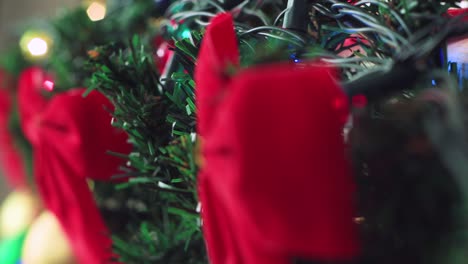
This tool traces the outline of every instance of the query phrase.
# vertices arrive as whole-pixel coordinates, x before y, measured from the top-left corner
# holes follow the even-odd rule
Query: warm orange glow
[[[106,5],[103,3],[94,1],[94,2],[91,3],[87,9],[87,14],[91,21],[98,21],[104,19],[106,15]]]

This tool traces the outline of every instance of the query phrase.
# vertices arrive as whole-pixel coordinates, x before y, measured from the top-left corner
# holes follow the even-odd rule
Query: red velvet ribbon
[[[349,113],[346,96],[333,80],[334,70],[324,65],[283,63],[261,66],[240,70],[237,42],[231,15],[226,13],[216,16],[208,27],[203,40],[195,73],[198,116],[198,132],[202,139],[202,152],[204,163],[199,175],[199,192],[202,205],[202,216],[203,230],[211,264],[290,264],[295,257],[313,260],[347,260],[357,256],[359,249],[356,226],[353,221],[354,208],[353,201],[354,185],[342,135],[343,127],[343,117]]]
[[[116,257],[112,250],[112,240],[96,205],[86,179],[107,180],[116,172],[122,160],[105,153],[109,151],[127,154],[130,150],[130,145],[126,143],[127,137],[123,132],[117,130],[111,126],[111,115],[109,111],[113,110],[112,104],[101,94],[95,91],[83,98],[84,89],[76,89],[53,96],[49,101],[41,94],[45,92],[43,84],[48,78],[44,71],[39,68],[29,68],[22,73],[19,80],[19,103],[22,129],[28,140],[32,143],[34,151],[34,172],[37,185],[46,208],[56,215],[70,241],[79,263],[93,264],[112,263],[111,259]]]
[[[10,85],[9,77],[7,73],[1,70],[0,71],[0,174],[6,178],[11,187],[18,188],[26,187],[27,178],[23,161],[19,150],[15,144],[12,136],[9,130],[9,120],[12,109],[12,95]]]

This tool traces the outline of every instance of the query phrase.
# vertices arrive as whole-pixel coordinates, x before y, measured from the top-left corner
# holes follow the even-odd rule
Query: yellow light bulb
[[[46,54],[48,50],[48,45],[46,41],[43,39],[38,37],[30,40],[27,45],[29,52],[34,56],[42,56]]]
[[[31,30],[24,33],[20,41],[20,47],[24,54],[28,59],[35,60],[43,59],[47,57],[50,52],[53,43],[52,39],[48,33],[41,31]]]
[[[105,4],[100,2],[94,1],[88,7],[86,12],[91,21],[98,21],[104,19],[106,15],[106,6]]]

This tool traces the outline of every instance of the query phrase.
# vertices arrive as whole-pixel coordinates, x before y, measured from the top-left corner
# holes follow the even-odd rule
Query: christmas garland
[[[466,13],[456,8],[456,1],[378,0],[346,1],[326,0],[310,1],[182,1],[108,1],[106,18],[93,23],[81,7],[49,22],[42,29],[32,27],[23,36],[25,42],[40,38],[50,46],[50,53],[35,58],[29,48],[13,47],[0,61],[7,73],[0,75],[1,127],[8,123],[9,131],[0,131],[0,148],[10,154],[0,158],[5,175],[16,189],[37,189],[46,209],[57,218],[71,244],[71,249],[79,263],[206,263],[209,257],[211,263],[313,263],[317,261],[355,261],[359,263],[465,263],[466,242],[467,161],[464,125],[466,81],[453,82],[459,64],[447,60],[447,40],[467,35]],[[112,180],[108,182],[93,181],[93,200],[86,184],[86,178]],[[34,156],[34,165],[20,165]],[[122,137],[122,130],[127,135],[131,150]],[[32,167],[33,183],[26,180]],[[341,137],[343,126],[347,148]]]

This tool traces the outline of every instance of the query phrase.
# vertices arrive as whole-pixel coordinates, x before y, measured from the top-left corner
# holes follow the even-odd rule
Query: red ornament
[[[350,260],[358,254],[359,245],[356,228],[353,222],[353,199],[354,186],[342,136],[344,115],[348,113],[347,98],[331,77],[336,74],[333,69],[305,63],[301,65],[286,63],[262,66],[242,70],[232,79],[227,73],[228,68],[236,70],[239,66],[239,55],[232,17],[226,13],[216,16],[207,28],[198,59],[195,77],[197,87],[198,131],[203,140],[202,151],[205,163],[199,174],[199,190],[202,207],[203,229],[211,264],[288,264],[296,257],[313,260]]]
[[[360,36],[356,35],[351,35],[349,38],[345,39],[345,40],[342,46],[337,48],[346,48],[346,50],[340,52],[338,55],[342,57],[348,57],[352,56],[355,52],[358,52],[364,55],[366,55],[366,51],[364,49],[360,44],[366,45],[370,45],[370,42],[366,39]]]
[[[5,175],[9,184],[14,188],[26,187],[26,176],[25,167],[19,149],[15,146],[13,138],[9,130],[9,121],[12,105],[12,98],[10,86],[9,77],[6,72],[0,71],[0,170],[2,175]]]
[[[370,42],[365,38],[358,35],[352,35],[344,41],[343,46],[344,47],[349,47],[353,45],[359,44],[370,45]]]
[[[37,185],[45,206],[49,210],[57,217],[69,239],[79,263],[96,264],[108,263],[115,255],[112,251],[112,243],[107,229],[101,217],[88,186],[86,179],[109,180],[112,175],[116,173],[123,160],[107,154],[107,150],[125,154],[130,151],[130,145],[126,144],[127,135],[111,126],[111,116],[109,112],[113,110],[112,104],[101,94],[95,91],[83,98],[84,89],[76,89],[56,95],[50,100],[46,100],[38,91],[42,90],[46,76],[45,72],[38,68],[31,68],[23,72],[20,77],[19,90],[19,100],[23,131],[34,147],[34,172]]]
[[[468,8],[459,8],[457,9],[450,9],[447,11],[447,15],[450,17],[464,16],[463,17],[462,21],[468,21]]]

